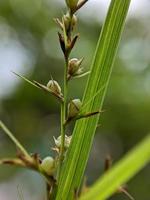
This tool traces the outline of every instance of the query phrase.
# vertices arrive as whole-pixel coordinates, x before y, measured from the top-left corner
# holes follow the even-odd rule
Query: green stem
[[[14,136],[11,132],[4,124],[1,120],[0,123],[0,127],[9,137],[15,144],[26,157],[30,159],[31,157],[25,149],[21,144]]]
[[[70,16],[70,20],[69,29],[67,30],[65,29],[65,25],[63,20],[63,31],[65,44],[66,50],[64,57],[65,57],[64,77],[64,86],[63,88],[64,100],[61,104],[61,145],[59,157],[58,164],[57,178],[58,182],[60,177],[62,165],[64,159],[65,143],[65,128],[66,128],[65,124],[66,120],[67,102],[67,98],[68,82],[68,72],[69,56],[70,52],[69,54],[67,47],[68,49],[68,42],[72,41],[71,40],[71,35],[72,31],[71,27],[71,23],[73,15],[71,12],[69,12]]]
[[[63,90],[64,96],[64,100],[61,105],[61,145],[59,158],[58,169],[58,175],[57,173],[58,181],[60,176],[62,164],[64,158],[65,144],[65,124],[66,118],[67,102],[67,87],[68,89],[67,82],[67,77],[68,61],[68,56],[66,56],[65,61],[64,77],[64,86]]]

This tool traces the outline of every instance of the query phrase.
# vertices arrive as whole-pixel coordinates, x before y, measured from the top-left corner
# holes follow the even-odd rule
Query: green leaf
[[[93,61],[91,66],[90,73],[86,89],[84,94],[83,101],[83,106],[87,103],[89,99],[95,95],[99,89],[106,85],[96,97],[82,110],[86,113],[95,110],[101,110],[111,73],[114,60],[122,31],[127,13],[130,4],[130,0],[112,0],[109,9],[97,46]],[[84,172],[89,155],[93,140],[95,132],[99,118],[99,116],[92,116],[94,117],[79,120],[76,124],[73,132],[73,136],[71,144],[67,154],[66,159],[61,172],[61,176],[59,180],[58,191],[56,199],[59,200],[65,200],[67,199],[72,200],[74,192],[78,189],[81,183]]]
[[[140,144],[125,156],[122,160],[118,162],[118,164],[113,167],[101,178],[90,188],[89,192],[88,192],[79,199],[84,200],[104,200],[110,197],[120,186],[121,185],[126,182],[132,177],[150,161],[150,135],[147,136]]]

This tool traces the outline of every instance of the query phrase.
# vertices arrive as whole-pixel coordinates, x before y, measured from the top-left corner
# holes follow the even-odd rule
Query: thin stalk
[[[58,164],[57,179],[59,183],[59,181],[61,172],[62,164],[64,159],[65,145],[65,134],[66,124],[67,112],[66,114],[67,108],[67,102],[68,84],[68,74],[69,56],[72,49],[69,45],[71,41],[72,37],[71,39],[72,29],[72,24],[71,26],[72,21],[73,13],[69,10],[70,19],[69,26],[68,30],[66,30],[64,19],[62,20],[63,24],[63,32],[65,47],[64,57],[65,59],[64,76],[63,92],[64,100],[61,104],[61,143],[60,152],[58,160]]]
[[[67,102],[67,92],[68,88],[67,79],[68,61],[68,56],[66,56],[65,60],[64,75],[64,86],[63,90],[64,96],[64,100],[61,105],[61,145],[59,158],[58,169],[58,180],[59,180],[61,169],[62,163],[64,158],[65,144],[65,124],[66,118]]]
[[[21,144],[14,136],[11,132],[4,124],[1,120],[0,122],[0,127],[9,137],[15,144],[18,148],[26,157],[30,159],[31,157],[29,154]]]

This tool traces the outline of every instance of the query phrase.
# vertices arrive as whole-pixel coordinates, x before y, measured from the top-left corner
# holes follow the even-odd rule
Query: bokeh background
[[[63,70],[63,57],[59,45],[57,35],[58,29],[53,20],[56,17],[61,17],[66,10],[64,0],[0,0],[0,119],[4,121],[14,134],[30,152],[36,152],[40,153],[42,157],[53,154],[50,148],[54,145],[53,136],[59,136],[60,124],[60,109],[58,104],[54,98],[31,86],[24,82],[10,72],[15,71],[29,78],[40,82],[46,84],[51,76],[62,84]],[[150,20],[150,1],[146,0],[140,1],[136,0],[132,0],[125,28],[115,63],[114,68],[104,106],[105,112],[101,115],[100,126],[97,130],[94,143],[86,172],[88,184],[92,184],[97,178],[103,174],[105,157],[109,154],[112,156],[114,163],[118,160],[147,134],[150,130],[150,28],[149,24]],[[80,33],[80,38],[71,57],[85,57],[84,66],[86,70],[90,67],[91,60],[93,55],[104,18],[110,1],[108,0],[90,0],[87,4],[78,14],[79,24],[76,31]],[[27,170],[6,166],[0,166],[0,200],[22,200],[22,194],[25,200],[39,200],[44,199],[45,187],[43,179],[37,174]],[[150,166],[147,166],[128,183],[128,190],[134,196],[136,200],[146,200],[150,199]],[[0,158],[15,156],[16,150],[14,146],[1,130],[0,132]],[[69,98],[82,98],[83,93],[87,78],[71,81],[69,89]],[[117,194],[110,199],[122,200],[129,199],[121,194]],[[71,133],[72,127],[70,127],[69,133]]]

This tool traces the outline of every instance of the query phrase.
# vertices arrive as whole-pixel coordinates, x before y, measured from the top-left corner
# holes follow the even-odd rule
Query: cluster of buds
[[[77,33],[73,38],[71,34],[75,27],[77,20],[76,16],[75,14],[71,16],[70,13],[67,13],[67,14],[63,16],[62,20],[61,22],[58,18],[56,19],[55,20],[60,27],[64,34],[63,34],[59,32],[58,33],[60,45],[66,59],[67,57],[68,59],[68,57],[76,42],[79,36]]]
[[[56,139],[54,136],[54,140],[56,148],[53,148],[59,152],[61,148],[61,142],[62,136],[60,136]],[[64,147],[66,151],[69,147],[71,142],[72,136],[69,136],[65,135]]]
[[[66,12],[68,13],[64,15],[63,18],[62,17],[64,23],[66,32],[70,31],[69,30],[73,31],[73,30],[77,23],[77,18],[75,14],[73,14],[72,18],[68,12]]]
[[[78,34],[74,36],[72,36],[72,33],[77,23],[76,11],[84,5],[87,1],[88,0],[66,0],[66,3],[69,9],[67,13],[64,16],[63,14],[62,20],[61,20],[57,18],[55,20],[56,22],[59,26],[62,32],[63,33],[58,32],[59,39],[61,48],[64,54],[65,58],[68,58],[70,53],[74,46],[77,40],[78,36]]]

